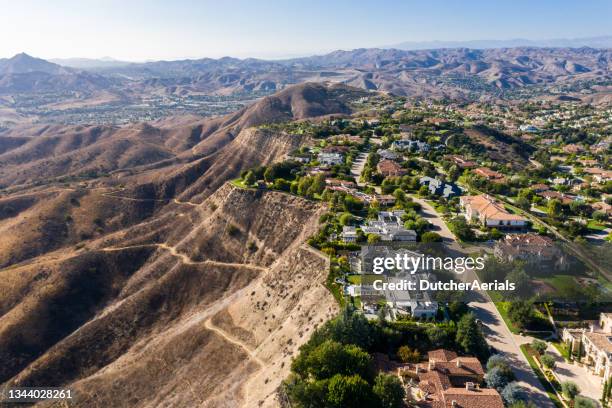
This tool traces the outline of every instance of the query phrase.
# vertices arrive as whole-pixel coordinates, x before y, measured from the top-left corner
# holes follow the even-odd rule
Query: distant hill
[[[90,92],[109,88],[111,81],[105,77],[92,73],[61,66],[42,59],[32,57],[25,53],[21,53],[7,59],[0,59],[0,94],[59,92],[75,91],[80,92]]]
[[[380,47],[383,48],[392,48],[406,50],[421,50],[451,48],[465,48],[480,49],[503,48],[530,47],[541,47],[550,48],[554,47],[565,48],[579,48],[583,47],[598,48],[612,48],[612,36],[600,36],[594,37],[567,39],[532,40],[526,39],[492,40],[451,41],[424,41],[420,42],[414,41],[407,41],[392,45]]]
[[[72,71],[61,66],[42,59],[32,57],[25,53],[21,53],[11,57],[13,58],[0,59],[0,75],[15,74],[22,74],[38,72],[55,75],[65,74]]]
[[[130,62],[122,61],[111,58],[90,59],[88,58],[61,58],[57,59],[50,59],[49,61],[56,64],[66,67],[81,69],[113,68],[124,66],[131,64]]]
[[[98,91],[109,91],[119,99],[132,98],[136,100],[165,94],[174,96],[201,95],[229,96],[238,95],[263,95],[280,90],[290,85],[307,82],[337,82],[369,90],[379,90],[412,97],[447,97],[471,100],[503,97],[506,92],[526,87],[569,86],[576,82],[589,83],[612,81],[612,49],[540,47],[492,48],[473,44],[486,49],[458,48],[411,50],[376,48],[335,51],[324,55],[275,61],[230,58],[165,61],[127,64],[111,61],[106,65],[80,70],[65,67],[21,54],[9,59],[0,60],[0,94],[31,92],[80,92],[85,94]],[[604,43],[608,37],[602,37],[600,43]]]

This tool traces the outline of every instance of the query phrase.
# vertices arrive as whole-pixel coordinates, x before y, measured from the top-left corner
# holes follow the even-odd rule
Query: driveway
[[[560,382],[571,381],[577,384],[580,389],[580,394],[598,401],[601,396],[603,389],[601,382],[601,378],[597,377],[593,374],[587,371],[586,367],[581,367],[576,364],[570,364],[564,359],[556,348],[551,345],[549,345],[547,352],[553,355],[556,361],[556,368],[553,370],[558,377]]]

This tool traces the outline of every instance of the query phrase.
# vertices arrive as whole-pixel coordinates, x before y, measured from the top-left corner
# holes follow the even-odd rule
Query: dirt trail
[[[261,366],[265,366],[265,364],[256,354],[255,356],[254,350],[251,350],[248,345],[241,341],[230,336],[222,330],[212,324],[212,320],[208,319],[205,323],[205,328],[214,332],[229,342],[238,346],[244,350],[249,356]]]
[[[175,247],[167,245],[166,243],[156,243],[152,244],[146,244],[118,247],[104,248],[100,250],[107,252],[119,251],[123,250],[136,248],[151,247],[153,246],[167,250],[174,256],[180,258],[182,262],[187,265],[202,265],[207,264],[209,265],[220,266],[243,267],[260,271],[267,271],[268,268],[250,264],[242,263],[236,263],[216,261],[212,260],[196,261],[193,260],[186,255],[177,251]]]

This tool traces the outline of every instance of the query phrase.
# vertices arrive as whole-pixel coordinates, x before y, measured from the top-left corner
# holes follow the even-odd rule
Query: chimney
[[[456,365],[457,367],[461,367],[460,359],[458,357],[456,360]]]
[[[434,363],[433,360],[429,360],[428,365],[428,369],[431,370],[432,370],[434,364],[432,363]]]
[[[470,391],[474,391],[475,389],[475,384],[472,382],[466,382],[466,390]]]
[[[415,374],[419,374],[419,365],[416,365],[415,368]]]
[[[457,407],[457,402],[456,400],[452,400],[451,402],[451,406],[454,408]]]

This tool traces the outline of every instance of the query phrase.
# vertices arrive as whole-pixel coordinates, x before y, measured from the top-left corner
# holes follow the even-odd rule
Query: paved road
[[[365,187],[367,183],[360,181],[360,176],[365,166],[368,154],[368,153],[364,152],[359,154],[356,158],[352,165],[351,170],[351,175],[356,178],[357,185],[361,187]]]
[[[442,237],[444,242],[450,243],[455,241],[455,236],[449,229],[444,221],[430,204],[426,201],[413,195],[410,195],[414,202],[421,204],[421,216],[434,225],[434,231],[438,233]]]
[[[543,387],[535,375],[521,351],[515,337],[509,330],[495,306],[492,302],[473,302],[469,304],[470,308],[483,323],[483,331],[489,345],[495,348],[499,354],[503,355],[509,362],[520,386],[523,387],[528,396],[528,400],[532,402],[539,408],[555,408],[554,404],[548,397]]]

